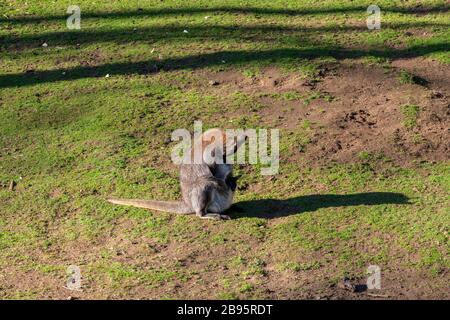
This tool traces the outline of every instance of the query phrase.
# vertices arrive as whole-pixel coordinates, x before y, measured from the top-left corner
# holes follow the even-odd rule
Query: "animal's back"
[[[180,182],[181,192],[184,202],[192,207],[192,199],[191,199],[194,189],[198,189],[201,185],[203,180],[213,177],[213,176],[209,168],[206,164],[182,164],[180,167]]]

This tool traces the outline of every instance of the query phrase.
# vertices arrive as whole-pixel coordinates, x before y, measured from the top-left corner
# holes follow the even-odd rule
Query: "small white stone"
[[[48,47],[48,45],[45,41],[42,45],[42,47]]]
[[[109,78],[110,76],[110,74],[106,74],[105,77],[105,78]]]
[[[184,31],[183,29],[183,33],[188,33],[189,31],[185,29]]]

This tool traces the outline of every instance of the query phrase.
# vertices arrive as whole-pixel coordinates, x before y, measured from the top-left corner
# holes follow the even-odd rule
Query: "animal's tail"
[[[152,200],[130,199],[121,199],[111,198],[106,200],[114,204],[125,205],[154,210],[167,212],[171,213],[186,214],[194,213],[194,211],[190,208],[182,201],[160,201]]]

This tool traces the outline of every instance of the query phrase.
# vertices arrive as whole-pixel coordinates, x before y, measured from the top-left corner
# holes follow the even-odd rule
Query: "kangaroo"
[[[230,216],[221,214],[232,205],[234,193],[237,185],[237,178],[232,176],[232,164],[220,164],[213,162],[208,163],[203,160],[199,163],[185,164],[180,164],[180,183],[182,198],[180,201],[166,201],[131,199],[119,199],[111,198],[106,200],[112,203],[122,205],[126,205],[171,213],[186,214],[195,214],[199,217],[205,219],[230,220]],[[211,144],[211,139],[221,134],[223,143],[229,142],[225,134],[219,129],[210,129],[202,134],[197,141],[195,141],[190,153],[191,159],[194,157],[194,149],[199,147],[202,152]],[[246,137],[239,137],[230,144],[225,146],[222,156],[225,161],[227,155],[234,154],[237,150],[245,141]]]

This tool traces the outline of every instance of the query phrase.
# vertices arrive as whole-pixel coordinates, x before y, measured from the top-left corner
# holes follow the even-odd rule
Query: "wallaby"
[[[246,140],[246,136],[240,136],[230,144],[224,146],[222,157],[224,163],[220,164],[213,162],[209,164],[202,160],[200,163],[184,164],[180,164],[180,181],[182,201],[165,201],[130,199],[108,199],[108,201],[115,204],[126,205],[166,212],[182,214],[195,214],[201,218],[224,220],[231,219],[228,215],[221,214],[232,205],[233,198],[236,187],[237,178],[233,176],[231,164],[226,164],[225,161],[226,156],[234,154],[237,150]],[[211,144],[211,139],[221,134],[223,143],[229,142],[225,134],[219,129],[210,129],[202,134],[196,142],[195,140],[190,154],[191,160],[194,156],[194,150],[196,147],[201,149],[202,154],[206,147]]]

